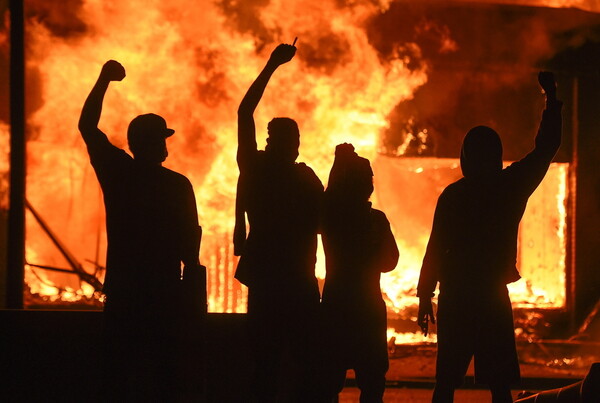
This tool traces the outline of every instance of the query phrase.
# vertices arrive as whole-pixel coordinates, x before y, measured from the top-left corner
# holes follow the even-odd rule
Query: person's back
[[[199,269],[199,230],[195,199],[191,183],[183,176],[161,166],[167,155],[166,138],[173,134],[162,117],[154,114],[140,115],[131,121],[127,134],[128,142],[133,158],[124,151],[111,144],[106,135],[98,127],[104,96],[111,81],[121,81],[125,76],[125,70],[118,62],[110,60],[104,65],[97,81],[84,103],[79,123],[79,129],[87,147],[91,162],[103,190],[107,225],[107,255],[106,276],[103,291],[107,297],[104,306],[105,371],[102,391],[106,400],[141,400],[164,399],[176,393],[181,328],[183,324],[181,292],[181,265],[191,269]]]
[[[167,300],[176,298],[181,276],[181,263],[185,254],[185,248],[195,237],[194,213],[195,209],[192,186],[186,177],[161,166],[148,166],[135,160],[120,149],[106,150],[105,155],[92,158],[92,163],[96,171],[103,191],[106,211],[108,249],[107,247],[107,273],[103,291],[110,297],[128,305],[139,304],[149,309],[162,298],[157,298],[157,294]]]
[[[335,305],[343,309],[359,311],[372,309],[376,311],[384,304],[380,288],[380,273],[390,271],[395,267],[394,256],[394,245],[389,243],[390,225],[383,211],[371,208],[369,204],[349,212],[343,211],[342,207],[334,208],[325,212],[322,237],[326,258],[327,275],[323,291],[323,303]],[[388,261],[383,263],[381,258],[383,254]]]
[[[248,334],[254,358],[255,367],[250,401],[264,402],[277,401],[313,402],[315,354],[315,329],[319,303],[319,291],[315,271],[317,236],[320,203],[323,187],[319,179],[309,167],[295,162],[299,154],[300,134],[297,123],[289,118],[273,118],[268,125],[267,146],[263,152],[257,149],[254,113],[271,76],[279,66],[291,60],[296,52],[295,46],[282,44],[273,51],[269,60],[244,97],[238,109],[238,143],[237,160],[240,171],[236,204],[236,223],[234,231],[234,253],[241,256],[234,278],[248,286]],[[246,214],[251,226],[246,240]]]
[[[540,73],[539,81],[546,93],[547,102],[533,150],[524,158],[502,170],[502,145],[498,134],[488,127],[480,126],[471,129],[464,138],[461,154],[461,166],[464,177],[446,188],[438,199],[432,230],[421,270],[417,294],[420,298],[418,322],[424,333],[428,334],[428,320],[435,321],[431,300],[438,281],[440,285],[438,316],[438,351],[434,402],[452,402],[455,388],[461,384],[471,359],[475,357],[475,378],[477,383],[486,383],[491,387],[493,402],[511,402],[510,385],[519,381],[520,373],[515,345],[511,305],[506,285],[520,278],[516,267],[518,227],[529,197],[542,180],[560,144],[561,136],[561,103],[556,100],[554,79],[550,73]]]
[[[248,283],[269,283],[274,284],[284,281],[314,281],[314,268],[316,261],[317,234],[322,187],[321,183],[312,170],[303,163],[281,164],[272,160],[266,152],[257,151],[252,166],[244,176],[241,185],[242,191],[238,195],[245,207],[250,229],[238,267],[236,278]]]
[[[440,267],[439,278],[440,286],[447,290],[458,289],[465,291],[495,284],[506,284],[519,278],[515,267],[516,261],[516,243],[518,228],[528,197],[517,196],[514,191],[519,181],[513,181],[504,171],[482,183],[463,179],[447,187],[439,199],[440,215],[444,215],[444,227],[440,229],[445,238],[442,242],[446,247],[446,253]]]
[[[326,275],[322,301],[322,331],[324,335],[324,375],[325,393],[329,400],[342,390],[347,369],[354,369],[358,385],[361,390],[361,402],[380,402],[385,388],[385,375],[388,368],[387,345],[387,325],[386,306],[380,290],[380,274],[395,269],[399,255],[389,222],[383,212],[372,208],[369,199],[373,190],[372,171],[368,160],[357,156],[351,144],[343,144],[336,147],[336,156],[325,195],[322,230],[322,237],[326,260]]]
[[[486,148],[477,143],[481,137],[490,136],[492,142],[497,135],[488,128],[479,126],[473,129],[466,136],[461,159],[464,177],[446,188],[439,198],[436,213],[438,217],[436,236],[445,249],[444,257],[439,263],[439,275],[440,287],[451,289],[473,290],[487,286],[503,285],[520,279],[516,266],[518,229],[520,221],[524,213],[528,199],[544,177],[550,162],[560,143],[560,122],[555,122],[556,117],[548,114],[544,122],[546,127],[540,129],[542,134],[538,139],[536,149],[521,160],[514,163],[507,167],[488,174],[480,175],[477,170],[477,161],[468,158]],[[496,163],[501,165],[501,156]]]

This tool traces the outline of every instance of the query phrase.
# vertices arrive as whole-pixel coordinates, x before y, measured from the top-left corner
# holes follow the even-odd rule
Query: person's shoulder
[[[469,193],[467,182],[464,177],[446,186],[439,196],[438,200],[438,204],[441,204],[451,202],[457,199],[460,199],[464,197],[465,193]]]
[[[311,181],[312,182],[319,185],[322,189],[323,187],[322,183],[321,181],[316,174],[313,169],[309,167],[306,163],[302,162],[299,162],[294,164],[298,173],[304,178]]]
[[[112,149],[116,157],[125,159],[129,161],[133,161],[133,157],[129,154],[123,149],[113,146]]]
[[[90,158],[93,166],[97,168],[108,169],[112,167],[122,169],[123,165],[133,163],[133,157],[124,150],[110,143],[106,143],[105,145],[94,147],[88,147]]]
[[[179,183],[192,186],[191,185],[191,183],[189,179],[184,175],[178,172],[177,172],[165,167],[162,167],[162,169],[163,173],[167,176],[173,181],[179,182]]]
[[[463,177],[450,184],[445,187],[441,194],[441,196],[445,196],[455,194],[453,193],[459,192],[465,188],[467,184],[467,182],[464,177]]]
[[[379,222],[389,222],[385,213],[382,211],[378,209],[372,208],[371,211],[371,219],[376,221]]]
[[[309,167],[306,163],[302,162],[297,162],[296,164],[295,162],[296,169],[300,172],[304,174],[316,176],[316,175],[313,169]]]

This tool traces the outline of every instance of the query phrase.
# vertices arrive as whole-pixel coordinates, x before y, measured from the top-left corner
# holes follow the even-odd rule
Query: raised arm
[[[93,144],[108,143],[107,137],[98,127],[99,122],[102,109],[103,100],[110,81],[121,81],[125,76],[125,71],[122,65],[112,59],[104,64],[98,79],[87,98],[84,104],[81,114],[78,126],[84,140],[88,146]]]
[[[375,218],[377,227],[376,242],[378,249],[376,256],[376,262],[375,267],[381,272],[385,273],[394,270],[399,260],[399,251],[388,220],[383,212],[376,210],[372,210],[372,214]]]
[[[561,141],[562,118],[561,116],[562,102],[556,99],[556,83],[553,73],[549,72],[540,72],[538,76],[538,82],[544,91],[546,98],[546,107],[543,113],[542,120],[535,141],[535,152],[539,153],[546,159],[549,164],[559,148]]]
[[[549,72],[540,72],[538,76],[538,81],[546,96],[546,107],[543,112],[542,117],[535,140],[535,147],[522,159],[510,165],[506,170],[512,177],[516,178],[514,182],[515,189],[519,189],[523,196],[529,197],[537,187],[543,179],[561,143],[562,127],[562,119],[561,114],[562,102],[556,99],[556,86],[553,74]]]
[[[239,106],[238,113],[238,144],[237,161],[241,170],[250,158],[257,149],[255,126],[253,115],[255,110],[274,71],[281,65],[291,60],[295,54],[296,50],[296,46],[285,44],[280,44],[272,53],[266,65],[250,87]]]

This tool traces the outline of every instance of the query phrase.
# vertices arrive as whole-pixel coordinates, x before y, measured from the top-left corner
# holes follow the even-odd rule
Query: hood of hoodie
[[[373,190],[373,172],[368,159],[358,156],[351,144],[346,143],[336,146],[334,163],[331,169],[326,193],[327,197],[332,197],[351,203],[357,203],[367,202]]]
[[[478,126],[471,129],[464,137],[461,152],[460,160],[462,172],[465,178],[484,178],[502,171],[502,156],[503,152],[502,143],[498,134],[492,129],[486,126]]]

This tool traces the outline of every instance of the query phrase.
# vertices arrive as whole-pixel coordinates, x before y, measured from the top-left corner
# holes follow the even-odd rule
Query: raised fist
[[[540,85],[546,94],[551,95],[556,94],[556,84],[553,73],[548,71],[540,71],[538,75],[538,81]]]
[[[296,47],[292,45],[286,44],[279,44],[272,53],[270,57],[270,62],[274,63],[278,66],[288,62],[294,57],[296,51]]]
[[[108,60],[104,65],[101,72],[100,76],[105,79],[109,81],[121,81],[126,75],[124,67],[118,62],[114,60]]]

